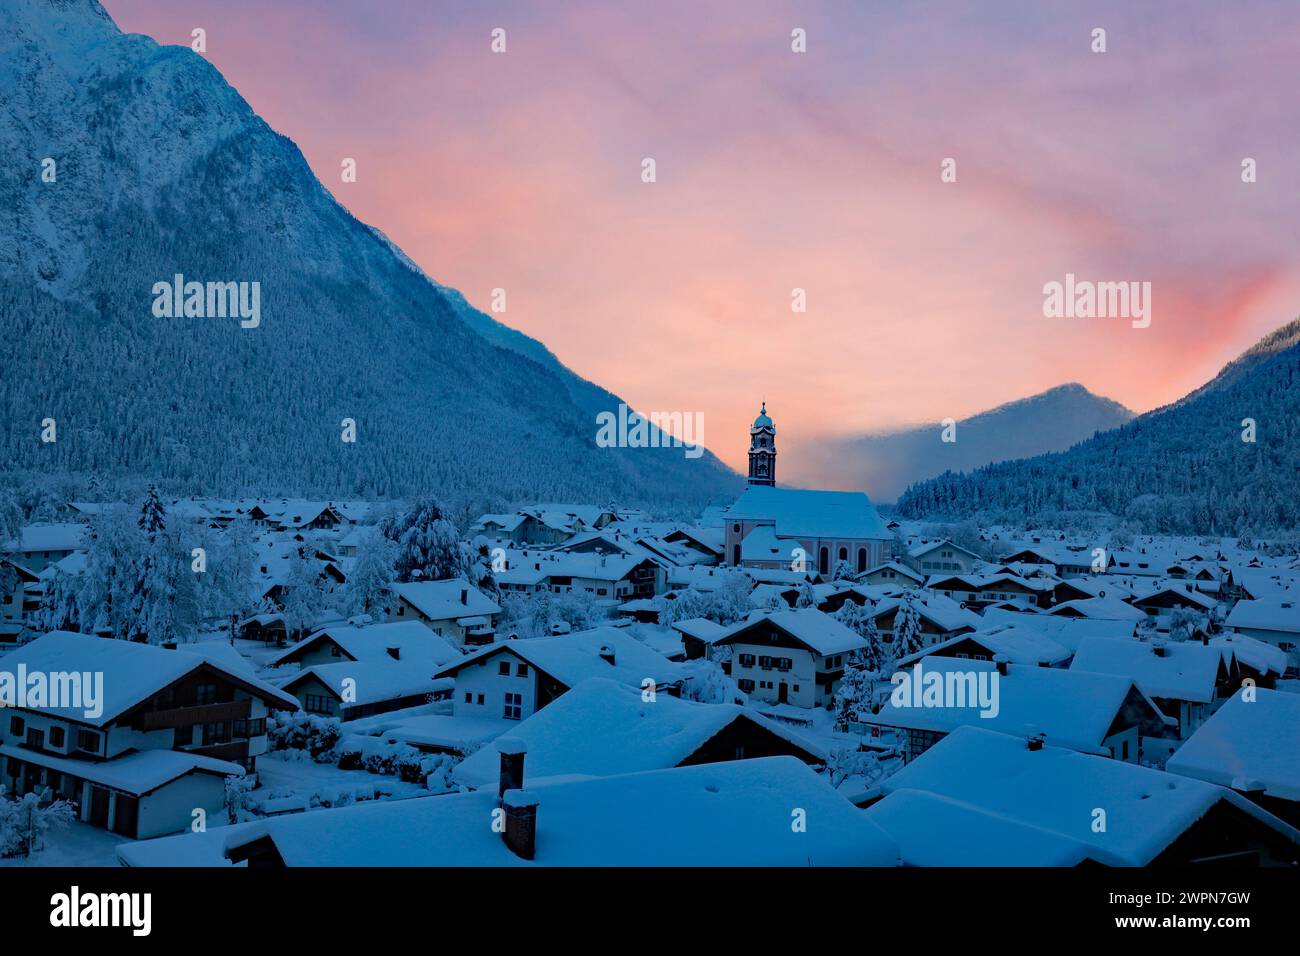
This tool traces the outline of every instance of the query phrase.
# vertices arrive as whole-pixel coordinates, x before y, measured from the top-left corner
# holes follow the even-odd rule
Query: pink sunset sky
[[[1263,335],[1300,314],[1300,9],[1285,3],[828,2],[476,3],[421,0],[102,0],[122,28],[177,45],[204,27],[208,58],[266,121],[297,143],[321,181],[358,217],[380,228],[430,274],[488,311],[493,287],[507,289],[508,311],[495,317],[543,341],[569,366],[645,411],[703,411],[708,446],[743,470],[748,426],[765,396],[784,451],[814,437],[962,417],[1072,380],[1141,412],[1182,396]],[[1136,330],[1124,319],[1045,319],[1042,286],[1069,273],[1088,280],[1152,282],[1152,325]],[[340,182],[342,158],[357,159],[358,182]],[[1093,27],[1107,30],[1107,53],[1090,52]],[[791,312],[793,288],[807,289],[807,314]],[[642,158],[656,159],[658,182],[641,182]],[[1257,160],[1258,182],[1242,183],[1242,158]],[[507,53],[491,53],[490,32],[506,29]],[[807,53],[790,51],[793,28],[807,30]],[[957,183],[941,183],[940,163],[955,158]]]

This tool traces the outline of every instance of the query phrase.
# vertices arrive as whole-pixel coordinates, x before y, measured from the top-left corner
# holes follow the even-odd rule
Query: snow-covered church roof
[[[859,492],[849,492],[780,488],[758,485],[747,488],[727,512],[727,521],[746,520],[774,522],[779,537],[865,539],[887,539],[892,536],[866,494]]]

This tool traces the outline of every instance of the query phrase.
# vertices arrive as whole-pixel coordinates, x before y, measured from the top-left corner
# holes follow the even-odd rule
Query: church
[[[730,565],[756,568],[812,571],[829,576],[842,561],[850,565],[855,572],[863,572],[894,559],[894,538],[865,493],[776,488],[776,429],[764,403],[750,430],[748,488],[725,514],[725,561]]]

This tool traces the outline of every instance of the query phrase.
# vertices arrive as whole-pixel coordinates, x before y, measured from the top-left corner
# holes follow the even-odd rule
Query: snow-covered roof
[[[980,559],[978,554],[947,539],[942,539],[918,545],[908,551],[908,557],[919,558],[941,547],[946,547],[960,552],[970,557]]]
[[[82,707],[42,708],[43,712],[102,727],[151,696],[200,667],[209,666],[221,672],[231,681],[262,698],[269,706],[296,710],[299,702],[243,670],[235,670],[218,660],[182,649],[172,650],[157,646],[67,632],[50,632],[16,649],[3,658],[3,669],[14,670],[21,662],[29,671],[103,674],[102,713],[95,717],[87,716]]]
[[[916,661],[966,641],[971,641],[986,649],[992,654],[1002,655],[1011,663],[1040,665],[1054,665],[1063,663],[1071,657],[1071,651],[1060,643],[1031,630],[1021,630],[1012,625],[1001,625],[993,629],[962,634],[926,647],[915,653],[899,659],[897,663],[899,667],[908,666]]]
[[[670,627],[682,634],[709,643],[726,632],[727,628],[717,622],[704,618],[691,618],[674,622]]]
[[[573,774],[604,776],[677,766],[698,751],[707,741],[738,721],[752,721],[806,753],[808,761],[825,761],[826,754],[819,744],[803,739],[786,727],[735,705],[695,703],[662,694],[647,704],[638,690],[602,678],[584,681],[510,730],[510,735],[527,744],[526,773],[531,780]],[[474,788],[495,785],[500,774],[497,752],[484,748],[469,757],[456,768],[455,780]]]
[[[392,589],[395,594],[408,602],[431,620],[452,620],[464,617],[500,614],[501,609],[494,601],[464,579],[445,579],[447,580],[401,583],[394,584]]]
[[[896,844],[809,768],[793,757],[770,757],[585,779],[555,779],[527,785],[537,803],[536,866],[895,866],[899,860]],[[495,789],[471,793],[381,802],[287,816],[118,846],[118,858],[132,866],[229,865],[226,850],[268,837],[288,866],[530,866],[510,851],[501,835],[485,824],[498,804]],[[810,824],[801,832],[791,826],[793,809],[803,809]]]
[[[1274,631],[1290,634],[1300,634],[1300,600],[1242,600],[1235,605],[1225,621],[1227,627]]]
[[[643,680],[650,678],[659,685],[675,683],[684,677],[679,667],[620,629],[606,626],[562,635],[501,642],[486,646],[437,671],[437,677],[453,676],[467,667],[486,663],[492,657],[503,652],[512,654],[571,688],[591,677],[606,677],[640,689]],[[603,648],[613,651],[613,663],[600,656]]]
[[[804,560],[808,559],[805,549],[798,539],[779,539],[773,525],[761,525],[754,528],[743,540],[741,546],[741,560],[745,562],[755,561],[774,562],[789,564],[801,555]]]
[[[431,675],[431,665],[418,661],[399,661],[390,658],[335,662],[308,667],[296,674],[282,685],[283,690],[291,691],[314,678],[334,693],[347,707],[364,705],[431,693],[443,686]],[[345,700],[345,692],[349,689],[352,693]]]
[[[1163,584],[1134,595],[1130,600],[1133,605],[1139,606],[1166,595],[1171,595],[1187,603],[1193,604],[1205,611],[1211,610],[1219,603],[1216,599],[1195,589],[1192,582],[1182,582],[1176,585]]]
[[[978,630],[983,631],[1001,627],[1011,627],[1023,632],[1031,632],[1053,640],[1073,652],[1084,638],[1093,636],[1120,638],[1131,638],[1135,631],[1135,622],[1104,619],[1092,619],[989,608],[984,611]]]
[[[297,660],[306,652],[328,640],[334,641],[352,660],[394,660],[388,649],[397,648],[400,661],[416,661],[435,669],[461,657],[459,649],[424,625],[414,621],[402,621],[363,626],[327,626],[274,657],[270,664],[277,665]]]
[[[925,791],[1019,824],[1036,827],[1089,845],[1097,862],[1135,866],[1147,865],[1220,801],[1227,801],[1293,840],[1300,840],[1300,833],[1228,790],[1196,780],[1118,760],[1092,756],[1049,744],[1033,752],[1023,739],[976,727],[963,727],[947,737],[885,781],[881,788],[886,794],[907,789]],[[1106,828],[1101,832],[1093,831],[1096,807],[1106,810]],[[912,828],[898,835],[918,834],[922,840],[939,839]],[[902,845],[904,860],[909,859],[909,847]],[[925,846],[910,852],[928,852]]]
[[[374,735],[390,741],[406,743],[413,746],[469,752],[512,730],[519,725],[518,721],[490,717],[421,713],[411,717],[410,708],[351,721],[348,726],[355,731]]]
[[[1112,596],[1082,599],[1060,603],[1051,609],[1050,614],[1068,616],[1067,612],[1074,612],[1086,618],[1125,621],[1141,620],[1147,616],[1144,612],[1123,601]]]
[[[1240,663],[1264,675],[1282,676],[1286,672],[1288,661],[1286,652],[1274,645],[1239,633],[1224,633],[1210,639],[1210,646],[1217,647],[1226,655],[1232,655]]]
[[[61,757],[10,745],[0,745],[0,754],[27,763],[31,763],[136,796],[147,794],[189,773],[197,771],[223,776],[243,776],[245,771],[240,765],[196,754],[166,749],[136,751],[108,761],[93,761]]]
[[[1041,733],[1054,744],[1086,752],[1110,755],[1102,745],[1121,711],[1129,704],[1139,711],[1133,719],[1146,721],[1152,729],[1161,729],[1170,724],[1154,704],[1128,677],[1045,667],[1008,664],[1007,675],[997,680],[997,712],[983,717],[980,705],[972,700],[969,706],[912,706],[909,698],[899,706],[890,695],[878,714],[866,721],[871,724],[950,733],[961,726],[972,725],[1026,738]],[[930,656],[920,661],[911,673],[922,672],[947,681],[950,674],[957,676],[995,669],[993,662]]]
[[[1130,639],[1089,638],[1081,641],[1069,670],[1119,675],[1132,680],[1151,697],[1209,703],[1214,699],[1216,682],[1223,667],[1222,652],[1197,642],[1149,641]]]
[[[1167,764],[1167,770],[1241,791],[1261,790],[1267,795],[1290,801],[1300,801],[1300,695],[1265,689],[1256,689],[1254,701],[1245,700],[1240,692],[1235,694],[1172,755]]]
[[[927,867],[1074,867],[1085,861],[1102,859],[1122,865],[1123,860],[1111,859],[1081,840],[985,810],[942,795],[923,790],[899,788],[867,809],[864,814],[898,843],[904,865]]]
[[[489,525],[497,527],[506,532],[510,532],[516,529],[527,517],[523,514],[518,512],[507,514],[487,513],[479,516],[469,530],[474,531],[482,531],[487,529]]]
[[[746,635],[751,629],[769,624],[779,629],[815,653],[823,656],[847,653],[866,646],[865,640],[834,617],[812,607],[769,612],[751,616],[731,626],[726,634],[713,640],[714,644],[745,643]]]
[[[978,613],[962,607],[955,601],[941,594],[929,592],[914,600],[914,607],[921,618],[930,622],[940,631],[954,631],[963,628],[977,629],[984,621]],[[871,617],[878,620],[894,612],[905,601],[901,595],[882,596],[868,611]]]
[[[87,529],[83,523],[64,523],[36,524],[22,528],[17,541],[11,541],[4,545],[6,549],[21,553],[71,551],[84,548]]]
[[[580,552],[533,552],[507,556],[508,568],[494,573],[499,584],[534,584],[553,576],[572,577],[603,581],[620,581],[643,562],[655,560],[643,549],[637,548],[634,554],[603,554]]]
[[[865,493],[780,488],[755,485],[747,488],[726,513],[727,521],[743,520],[772,521],[775,525],[777,534],[784,537],[862,539],[889,539],[891,535]]]
[[[925,579],[924,575],[913,569],[896,561],[890,561],[875,566],[865,571],[865,576],[869,577],[879,572],[889,570],[901,575],[918,583],[923,583]]]

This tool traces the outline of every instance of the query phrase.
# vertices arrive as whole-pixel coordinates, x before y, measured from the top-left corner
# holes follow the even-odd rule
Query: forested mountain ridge
[[[296,145],[270,128],[208,62],[188,48],[160,46],[148,37],[122,34],[95,0],[6,0],[0,14],[0,147],[10,159],[0,172],[0,367],[0,451],[10,472],[158,477],[176,492],[401,496],[420,492],[487,493],[500,500],[614,500],[648,504],[699,505],[739,488],[739,479],[711,455],[688,460],[681,449],[598,449],[594,410],[617,408],[618,398],[566,370],[540,343],[497,324],[413,269],[376,231],[352,217],[315,178]],[[236,318],[159,318],[153,311],[155,284],[181,273],[187,281],[260,283],[260,325],[243,329]],[[57,425],[57,441],[40,441],[46,419]],[[344,418],[355,421],[356,442],[344,442]]]
[[[898,502],[904,516],[957,518],[979,515],[1019,518],[1054,511],[1102,511],[1126,518],[1146,530],[1182,533],[1228,533],[1294,530],[1300,522],[1300,319],[1270,334],[1229,364],[1213,380],[1177,402],[1151,412],[1062,452],[988,466],[967,474],[949,473],[911,486]]]
[[[1087,437],[1129,421],[1134,413],[1118,403],[1093,393],[1078,383],[1068,383],[988,410],[955,422],[949,441],[944,440],[945,428],[940,422],[826,443],[802,450],[840,486],[867,488],[875,500],[894,501],[909,484],[950,471],[968,470],[992,463],[1065,449]]]

